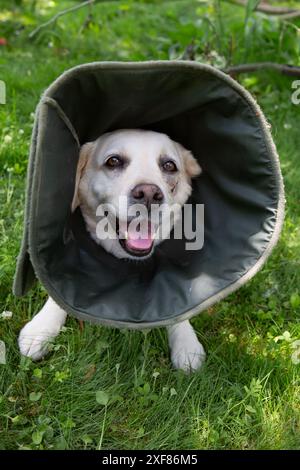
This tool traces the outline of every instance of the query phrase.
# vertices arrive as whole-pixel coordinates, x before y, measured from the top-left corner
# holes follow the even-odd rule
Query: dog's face
[[[146,258],[151,255],[156,244],[168,235],[183,205],[191,194],[191,178],[200,174],[201,170],[199,165],[190,152],[164,134],[150,131],[138,130],[120,130],[114,132],[106,133],[93,142],[89,142],[82,146],[77,169],[75,189],[72,205],[73,211],[79,204],[89,232],[93,239],[118,258],[130,258],[137,259]],[[97,210],[101,205],[105,208],[105,216],[117,222],[111,225],[110,236],[105,238],[100,236],[98,230],[99,218],[96,214]],[[169,230],[159,236],[159,228],[165,217],[170,217],[167,208],[175,208]],[[135,210],[136,206],[141,209],[137,218]],[[143,224],[143,230],[138,230]],[[104,218],[104,211],[100,214]]]

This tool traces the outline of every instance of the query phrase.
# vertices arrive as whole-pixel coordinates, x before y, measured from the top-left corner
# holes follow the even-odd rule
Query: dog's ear
[[[83,171],[85,168],[89,158],[94,148],[94,142],[88,142],[81,147],[79,155],[79,158],[77,166],[75,182],[75,186],[73,198],[71,206],[71,211],[74,212],[77,207],[78,207],[80,202],[79,201],[78,193],[80,180],[82,176]]]
[[[193,178],[201,174],[202,170],[198,162],[194,156],[193,156],[192,152],[184,148],[181,144],[177,143],[176,144],[180,154],[182,157],[184,164],[185,170],[189,178]]]

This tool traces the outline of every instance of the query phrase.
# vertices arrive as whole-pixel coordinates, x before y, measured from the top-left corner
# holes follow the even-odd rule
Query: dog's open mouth
[[[153,248],[155,232],[153,225],[149,220],[141,224],[136,224],[132,221],[120,224],[120,221],[118,224],[118,229],[117,231],[119,239],[120,244],[125,251],[129,254],[136,257],[143,257],[148,256],[151,252]]]

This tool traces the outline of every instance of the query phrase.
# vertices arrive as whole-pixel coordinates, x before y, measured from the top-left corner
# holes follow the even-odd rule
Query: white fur
[[[96,208],[103,201],[107,201],[114,206],[117,212],[119,195],[127,197],[134,186],[141,183],[152,183],[158,185],[164,195],[167,204],[183,205],[186,201],[191,192],[191,178],[199,174],[201,170],[197,162],[190,152],[164,134],[149,131],[133,130],[122,130],[103,135],[94,142],[85,144],[81,149],[76,178],[74,197],[72,205],[73,211],[79,204],[88,230],[97,243],[101,243],[105,249],[120,258],[131,257],[121,246],[118,240],[99,240],[96,236]],[[22,329],[18,340],[21,354],[35,360],[41,359],[47,352],[49,342],[58,335],[65,322],[67,315],[50,297],[39,313]],[[172,362],[175,368],[191,371],[198,369],[205,359],[205,352],[188,320],[167,328]],[[130,162],[127,169],[123,172],[118,173],[105,171],[104,162],[109,154],[117,153],[127,156]],[[178,171],[176,178],[176,190],[172,190],[172,182],[162,172],[159,165],[159,160],[162,155],[168,155],[177,163]]]
[[[195,371],[200,368],[204,361],[206,356],[202,345],[198,340],[194,330],[188,320],[174,325],[167,328],[168,332],[168,336],[171,353],[171,358],[173,366],[177,369],[181,369],[187,372]]]
[[[46,303],[37,315],[29,322],[24,326],[20,333],[18,341],[21,354],[35,360],[41,359],[48,351],[49,342],[58,335],[65,322],[67,316],[66,312],[62,309],[49,297]]]
[[[35,360],[39,360],[47,354],[49,341],[52,341],[59,333],[66,320],[67,314],[49,297],[46,303],[39,313],[21,330],[18,341],[21,354]],[[174,325],[167,327],[169,344],[171,352],[171,359],[174,367],[189,372],[199,369],[205,360],[205,352],[188,320]]]

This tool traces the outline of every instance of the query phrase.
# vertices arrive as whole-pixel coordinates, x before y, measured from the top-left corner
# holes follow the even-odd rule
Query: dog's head
[[[94,240],[118,258],[142,259],[151,255],[155,245],[169,234],[183,205],[191,193],[191,179],[200,174],[201,169],[193,155],[180,144],[173,141],[165,134],[150,131],[125,129],[104,134],[95,141],[84,144],[81,149],[77,170],[74,196],[72,204],[73,211],[80,206],[88,230]],[[166,218],[170,218],[169,208],[173,208],[172,220],[168,229],[161,232],[159,228]],[[109,230],[104,229],[103,220],[109,221]],[[105,236],[100,235],[105,231]],[[99,231],[99,220],[101,226]]]

